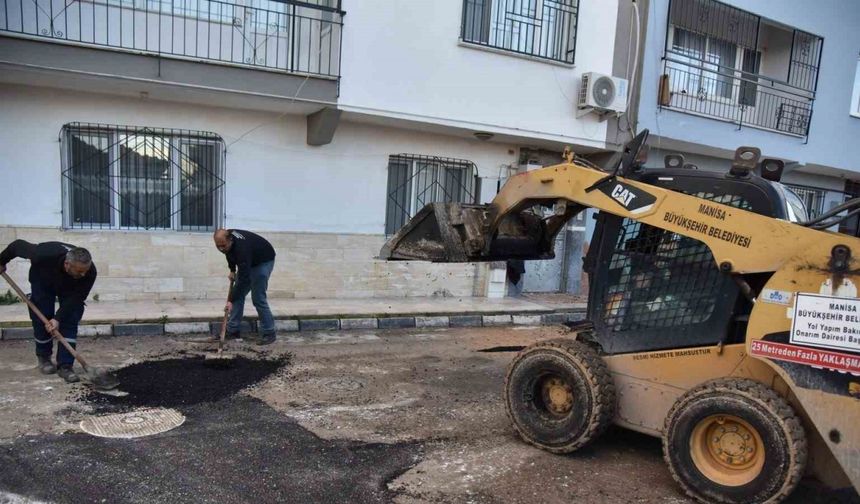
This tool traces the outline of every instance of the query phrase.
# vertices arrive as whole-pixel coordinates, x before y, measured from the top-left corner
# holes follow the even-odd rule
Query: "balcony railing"
[[[334,7],[290,0],[240,0],[236,2],[216,0],[0,0],[0,35],[42,39],[54,42],[89,46],[178,58],[215,62],[268,70],[335,78],[339,77],[343,12]]]
[[[682,56],[675,60],[671,52],[664,58],[664,74],[660,92],[660,106],[736,123],[739,127],[750,126],[803,137],[808,136],[815,96],[814,92],[763,76],[719,67],[702,62],[691,62]]]

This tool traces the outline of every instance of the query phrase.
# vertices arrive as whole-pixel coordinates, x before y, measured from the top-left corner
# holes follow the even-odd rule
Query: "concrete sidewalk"
[[[468,327],[515,324],[537,325],[557,323],[584,318],[585,305],[568,300],[509,298],[493,299],[478,297],[456,298],[338,299],[295,299],[269,298],[279,331],[359,329],[420,327]],[[143,301],[131,302],[97,302],[89,301],[81,329],[81,336],[103,336],[173,334],[208,332],[213,324],[217,325],[223,315],[223,300],[177,300],[170,302]],[[0,339],[19,339],[32,337],[28,313],[23,303],[0,306]],[[249,298],[246,302],[246,322],[242,331],[255,331],[256,312]]]

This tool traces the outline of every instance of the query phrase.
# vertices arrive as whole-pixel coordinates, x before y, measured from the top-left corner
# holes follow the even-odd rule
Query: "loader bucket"
[[[490,205],[482,205],[451,203],[430,203],[421,210],[382,247],[379,258],[387,260],[417,260],[437,262],[459,262],[496,261],[510,259],[546,259],[554,257],[553,236],[549,236],[541,219],[535,214],[525,211],[507,216],[495,232],[490,235],[489,222],[492,212]]]

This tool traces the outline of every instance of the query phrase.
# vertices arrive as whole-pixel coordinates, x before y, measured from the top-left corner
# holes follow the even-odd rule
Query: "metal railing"
[[[461,39],[465,42],[544,59],[572,64],[574,60],[578,14],[578,0],[463,0],[463,10],[461,28]]]
[[[660,106],[732,122],[740,127],[750,126],[798,136],[808,136],[812,116],[815,93],[775,79],[705,63],[673,58],[673,53],[669,52],[664,59],[664,72],[659,101]]]
[[[289,0],[247,0],[241,3],[217,0],[0,0],[0,35],[32,37],[63,43],[78,44],[165,56],[218,62],[284,72],[308,74],[327,77],[340,77],[342,11],[336,8]]]
[[[210,132],[83,123],[71,123],[64,126],[61,135],[64,228],[141,230],[164,229],[210,231],[224,224],[225,154],[224,142],[219,135]]]

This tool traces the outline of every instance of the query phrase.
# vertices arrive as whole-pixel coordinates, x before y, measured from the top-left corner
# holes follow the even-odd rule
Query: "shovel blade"
[[[88,380],[93,387],[100,390],[112,390],[119,386],[120,383],[117,377],[110,372],[89,368],[86,373]]]

